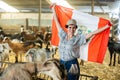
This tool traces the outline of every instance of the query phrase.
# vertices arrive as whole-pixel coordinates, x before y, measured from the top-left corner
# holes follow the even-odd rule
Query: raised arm
[[[88,39],[97,34],[105,30],[111,26],[106,25],[106,26],[103,27],[97,30],[87,34],[86,37],[86,39]]]
[[[61,26],[58,20],[57,13],[56,15],[55,8],[56,4],[52,4],[52,9],[54,18],[56,25],[58,32],[60,30]]]

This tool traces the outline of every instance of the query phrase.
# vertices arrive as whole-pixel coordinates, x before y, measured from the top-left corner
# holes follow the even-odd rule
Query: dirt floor
[[[90,62],[85,62],[84,66],[82,66],[80,65],[81,70],[81,74],[85,74],[93,76],[97,76],[100,78],[97,80],[120,80],[120,64],[116,63],[116,66],[108,66],[109,64],[109,52],[107,51],[105,56],[104,61],[102,64]]]

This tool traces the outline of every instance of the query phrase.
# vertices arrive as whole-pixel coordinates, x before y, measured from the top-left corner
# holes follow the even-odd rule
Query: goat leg
[[[118,64],[120,64],[120,54],[118,54]]]
[[[18,63],[18,55],[16,55],[15,58],[15,63]]]
[[[116,60],[116,53],[114,53],[114,59],[113,66],[115,66]]]
[[[114,54],[110,52],[110,59],[109,66],[111,66],[112,60],[112,54]]]

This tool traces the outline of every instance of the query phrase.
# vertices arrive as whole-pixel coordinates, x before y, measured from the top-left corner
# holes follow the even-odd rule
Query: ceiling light
[[[73,7],[65,0],[50,0],[52,4],[53,3],[57,3],[55,4],[60,5],[68,8],[72,8],[73,10]]]
[[[18,12],[20,11],[15,8],[2,1],[0,1],[0,8],[6,11],[7,12]]]

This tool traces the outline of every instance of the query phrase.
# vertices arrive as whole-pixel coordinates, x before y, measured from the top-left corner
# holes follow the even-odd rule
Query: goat
[[[32,80],[32,76],[31,76],[34,72],[35,74],[35,68],[39,69],[37,68],[41,66],[41,64],[35,63],[24,63],[26,64],[19,63],[15,63],[17,64],[13,64],[7,67],[5,71],[1,74],[0,79],[1,80]],[[36,66],[35,67],[35,65],[36,65]]]
[[[108,48],[110,55],[110,61],[109,66],[111,66],[112,62],[112,56],[114,53],[114,59],[113,66],[115,66],[116,58],[116,53],[118,53],[118,62],[120,65],[120,43],[116,43],[115,40],[114,42],[112,36],[110,39],[109,37]]]
[[[52,56],[49,56],[53,53],[52,52],[45,48],[41,48],[35,49],[36,48],[32,48],[30,49],[29,49],[25,55],[25,60],[28,62],[37,62],[35,61],[43,62],[49,58]]]
[[[34,76],[32,75],[39,72],[45,74],[46,74],[53,78],[53,80],[61,80],[67,78],[67,76],[65,68],[61,65],[60,64],[59,60],[57,59],[50,59],[48,60],[47,60],[43,63],[36,62],[34,63],[19,63],[13,64],[7,67],[7,69],[1,74],[0,79],[1,80],[33,80],[32,76]]]
[[[55,59],[49,59],[46,61],[45,62],[42,66],[42,68],[40,70],[41,73],[48,75],[52,78],[54,79],[52,80],[67,80],[67,72],[64,67],[65,66],[61,65],[59,60],[54,58]]]
[[[21,52],[22,53],[26,52],[29,48],[29,46],[27,47],[24,46],[25,43],[15,43],[11,42],[11,40],[9,38],[5,37],[3,41],[4,43],[8,43],[11,48],[12,49],[15,54],[16,52],[16,58],[15,56],[16,60],[15,62],[18,62],[18,55],[20,52],[20,57],[20,61],[22,61],[22,56]]]
[[[58,48],[57,46],[52,45],[52,49],[53,55],[52,53],[52,58],[54,58],[54,56],[57,52]]]
[[[0,56],[0,61],[3,62],[6,60],[9,60],[9,55],[12,54],[12,50],[7,43],[3,43],[1,44],[0,45],[0,53],[1,51]],[[3,63],[1,63],[1,68],[3,68],[4,69],[6,65],[4,66],[3,67]],[[14,52],[13,54],[15,55]]]

